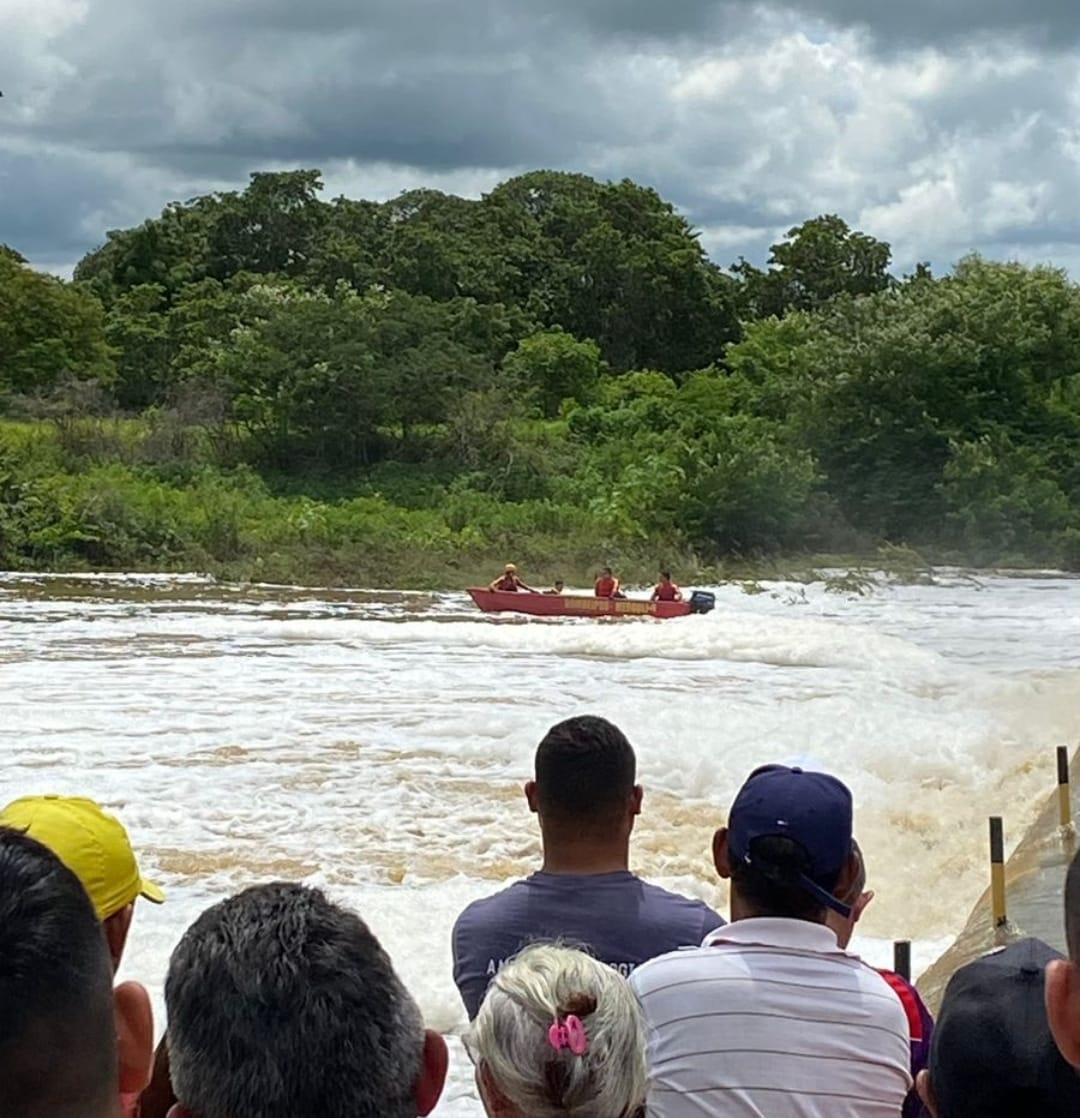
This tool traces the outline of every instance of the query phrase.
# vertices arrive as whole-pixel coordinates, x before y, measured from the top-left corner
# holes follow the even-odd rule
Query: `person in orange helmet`
[[[512,592],[523,591],[533,593],[537,592],[531,587],[525,584],[518,574],[516,566],[512,563],[507,563],[504,569],[504,573],[489,585],[489,590],[493,592],[499,591],[506,592]]]

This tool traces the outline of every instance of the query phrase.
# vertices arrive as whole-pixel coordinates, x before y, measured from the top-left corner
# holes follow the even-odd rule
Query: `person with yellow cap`
[[[114,971],[119,967],[133,918],[135,901],[140,897],[160,904],[166,899],[161,887],[142,876],[124,826],[90,798],[46,795],[15,800],[0,812],[0,826],[26,834],[48,848],[80,881],[103,928]],[[139,983],[125,982],[115,990],[117,1032],[122,1041],[119,1075],[123,1114],[133,1114],[140,1093],[147,1084],[152,1052],[141,1052],[142,1045],[152,1046],[152,1010],[147,992]],[[123,1053],[137,1051],[137,1057],[125,1063]]]
[[[493,592],[499,591],[508,592],[526,591],[532,593],[538,593],[535,589],[525,584],[518,575],[516,566],[512,562],[505,565],[503,574],[489,585],[489,590]]]
[[[154,903],[162,903],[166,897],[160,887],[142,876],[126,831],[121,823],[92,800],[81,797],[44,795],[25,797],[12,802],[0,812],[0,825],[26,833],[52,850],[81,881],[104,928],[115,969],[119,966],[132,920],[135,900],[141,896]]]

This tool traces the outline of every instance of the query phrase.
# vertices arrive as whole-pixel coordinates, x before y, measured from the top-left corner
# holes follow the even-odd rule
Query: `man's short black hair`
[[[666,570],[661,570],[660,574],[662,579],[667,580],[671,580],[671,575],[670,571]]]
[[[623,732],[606,719],[595,716],[579,716],[558,723],[549,730],[538,747],[535,758],[535,775],[540,811],[550,818],[579,820],[586,822],[607,819],[623,807],[634,787],[636,776],[636,758],[632,747]]]
[[[1074,857],[1068,870],[1065,887],[1065,910],[1066,940],[1070,959],[1075,963],[1080,964],[1080,851]]]
[[[199,1118],[415,1118],[414,1087],[420,1073],[424,1036],[420,1012],[398,978],[386,953],[359,916],[330,902],[321,891],[289,882],[252,887],[204,912],[188,930],[172,955],[165,989],[171,1074],[178,1100]]]
[[[18,831],[0,827],[0,1112],[7,1118],[31,1118],[38,1115],[91,1117],[113,1113],[119,1085],[112,990],[112,965],[105,937],[91,902],[78,878],[45,846]]]
[[[754,864],[737,863],[732,866],[732,882],[743,900],[758,916],[797,919],[819,922],[824,918],[825,908],[798,883],[798,874],[808,874],[811,868],[811,861],[806,851],[798,842],[783,836],[763,836],[753,840],[751,847]]]

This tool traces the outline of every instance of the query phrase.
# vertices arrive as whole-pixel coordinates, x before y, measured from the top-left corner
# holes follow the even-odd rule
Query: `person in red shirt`
[[[604,566],[594,585],[595,596],[599,598],[616,598],[625,596],[621,592],[619,580],[614,576],[611,566]]]
[[[911,1057],[911,1072],[913,1080],[917,1080],[921,1072],[928,1066],[934,1025],[934,1020],[914,985],[902,976],[892,971],[876,968],[899,999],[908,1021]],[[867,875],[865,860],[858,842],[852,839],[852,852],[857,864],[856,874],[848,894],[841,899],[850,906],[851,912],[847,918],[830,911],[826,918],[827,925],[836,935],[839,948],[846,950],[852,938],[856,924],[875,895],[873,891],[866,889]],[[902,1118],[933,1118],[932,1113],[926,1108],[914,1087],[906,1097],[902,1111]]]
[[[669,571],[660,571],[660,581],[652,592],[651,599],[655,601],[681,601],[683,596],[680,588],[673,583]]]
[[[536,593],[534,589],[526,585],[518,575],[516,566],[512,563],[507,563],[503,575],[492,582],[489,587],[490,591],[516,592],[521,591]]]

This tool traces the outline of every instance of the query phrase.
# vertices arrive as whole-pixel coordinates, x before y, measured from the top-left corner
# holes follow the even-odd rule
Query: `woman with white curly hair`
[[[488,1115],[494,1118],[633,1118],[643,1109],[646,1077],[644,1028],[640,1010],[628,984],[614,970],[581,951],[558,945],[535,945],[527,948],[500,968],[464,1041],[476,1068],[477,1084]]]

